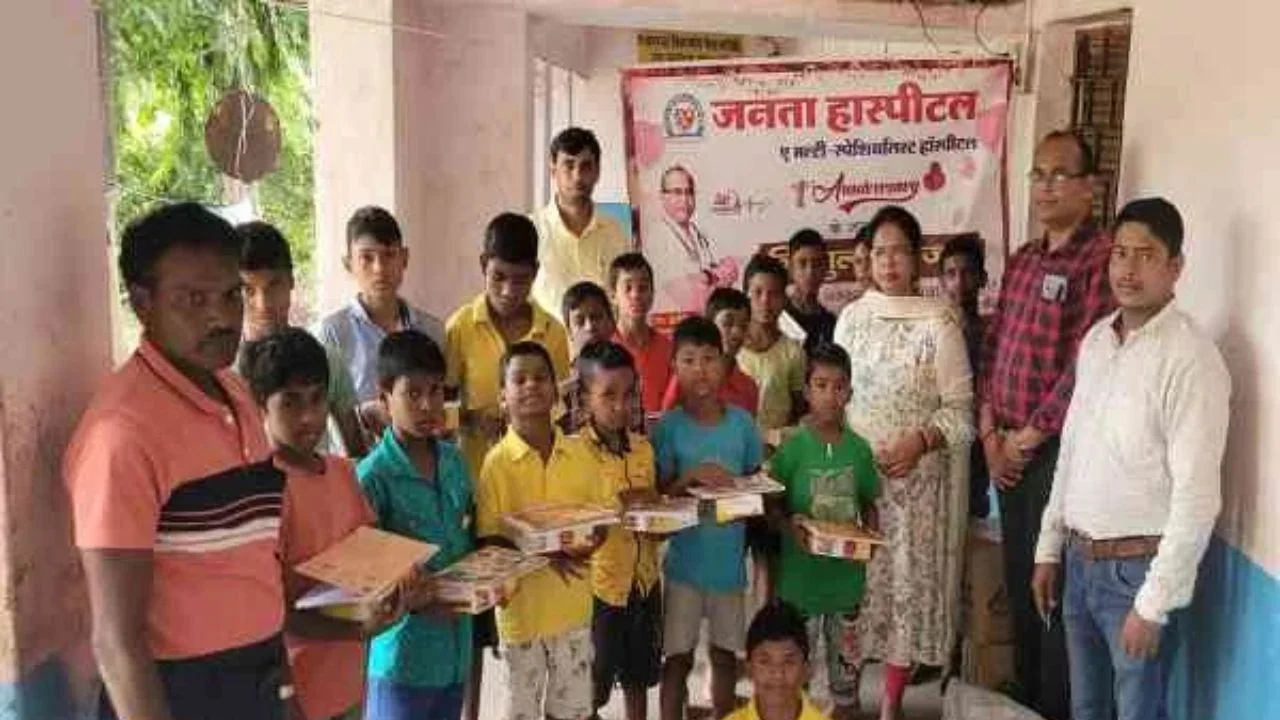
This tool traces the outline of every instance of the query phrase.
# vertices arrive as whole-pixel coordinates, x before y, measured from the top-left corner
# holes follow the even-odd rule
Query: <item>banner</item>
[[[995,297],[1007,247],[1005,138],[1012,64],[1006,59],[939,59],[695,64],[627,69],[622,77],[629,191],[639,246],[656,269],[656,311],[667,318],[699,311],[715,286],[740,286],[741,272],[750,256],[760,250],[785,258],[787,238],[802,227],[819,230],[830,243],[831,268],[822,301],[836,311],[865,287],[865,256],[853,247],[853,238],[879,208],[889,204],[903,205],[919,219],[927,239],[922,255],[921,291],[932,295],[940,290],[937,264],[942,245],[957,233],[978,233],[983,244],[990,281],[984,301]]]

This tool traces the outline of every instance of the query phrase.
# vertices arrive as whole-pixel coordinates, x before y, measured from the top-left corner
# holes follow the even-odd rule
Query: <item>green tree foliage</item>
[[[192,199],[215,204],[224,201],[224,179],[205,151],[204,124],[214,104],[230,88],[243,87],[268,100],[281,120],[282,148],[277,170],[256,183],[254,190],[262,216],[280,227],[293,246],[295,262],[305,276],[310,271],[314,238],[312,143],[313,119],[309,96],[309,54],[308,23],[305,11],[259,0],[105,0],[114,136],[114,183],[119,189],[115,221],[119,227],[165,198]]]

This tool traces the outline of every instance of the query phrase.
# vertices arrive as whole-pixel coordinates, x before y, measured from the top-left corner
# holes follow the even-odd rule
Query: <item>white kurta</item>
[[[892,441],[900,431],[934,427],[945,437],[946,447],[926,454],[907,477],[884,480],[877,505],[886,545],[869,563],[866,594],[859,614],[858,633],[865,656],[899,664],[947,665],[956,635],[967,511],[969,447],[974,437],[971,374],[963,335],[954,311],[938,299],[918,297],[889,297],[873,289],[843,310],[835,327],[834,340],[849,353],[852,363],[852,396],[846,412],[851,428],[875,446]]]

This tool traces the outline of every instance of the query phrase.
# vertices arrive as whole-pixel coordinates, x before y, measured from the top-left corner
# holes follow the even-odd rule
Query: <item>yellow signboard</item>
[[[715,60],[737,58],[744,56],[744,37],[740,35],[677,32],[671,31],[642,31],[637,34],[637,54],[639,63],[708,60]]]

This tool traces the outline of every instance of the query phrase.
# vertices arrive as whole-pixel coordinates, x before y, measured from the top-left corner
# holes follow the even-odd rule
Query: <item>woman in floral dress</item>
[[[968,449],[973,436],[971,375],[963,333],[954,311],[941,299],[921,297],[916,290],[922,235],[918,221],[905,209],[889,206],[877,213],[870,224],[872,277],[875,287],[842,311],[834,333],[836,343],[845,348],[852,360],[852,396],[846,411],[851,428],[872,443],[883,480],[877,507],[886,544],[869,563],[866,593],[856,626],[863,655],[888,663],[880,720],[896,720],[901,715],[901,701],[912,665],[947,666],[956,635],[968,488]]]

